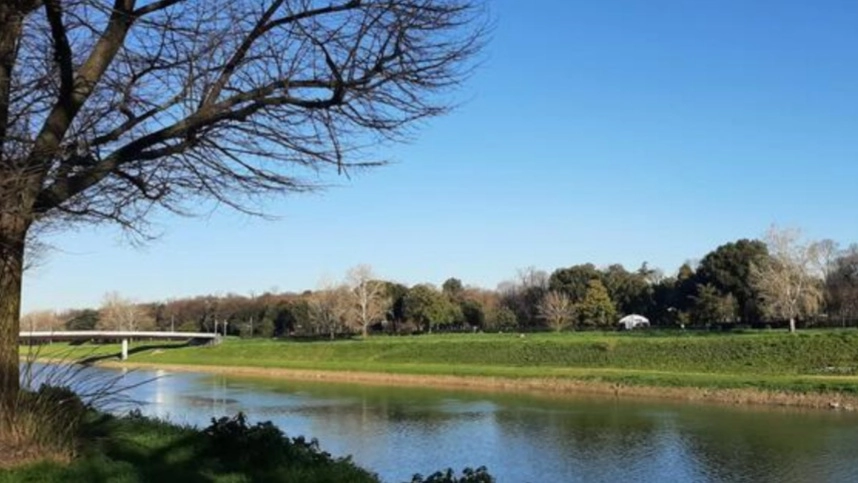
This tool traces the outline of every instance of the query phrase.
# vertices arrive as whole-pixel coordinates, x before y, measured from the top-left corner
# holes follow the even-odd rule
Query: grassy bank
[[[473,334],[402,337],[375,337],[365,340],[304,342],[269,340],[228,340],[219,346],[146,349],[147,344],[137,344],[131,363],[259,369],[261,374],[266,370],[330,371],[417,376],[451,376],[465,378],[490,378],[510,381],[539,380],[547,387],[570,381],[587,382],[603,386],[692,388],[858,396],[858,331],[807,331],[796,335],[779,332],[713,334],[656,332],[621,334],[617,333],[519,334]],[[72,346],[57,344],[38,349],[41,357],[110,359],[118,350],[118,346]]]
[[[204,432],[138,416],[121,418],[99,415],[92,417],[82,429],[78,455],[70,461],[44,461],[0,470],[0,483],[34,482],[59,483],[75,481],[131,483],[136,482],[241,482],[264,481],[301,482],[378,482],[377,477],[353,464],[350,460],[332,458],[311,445],[283,438],[275,427],[260,430],[245,426],[243,431],[237,428],[235,420],[227,421],[217,430]]]

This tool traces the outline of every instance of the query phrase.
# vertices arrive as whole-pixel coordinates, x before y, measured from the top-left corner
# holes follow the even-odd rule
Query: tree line
[[[466,285],[458,278],[450,277],[439,287],[424,282],[411,286],[378,278],[368,264],[354,267],[341,279],[301,293],[266,293],[256,296],[235,295],[207,296],[138,304],[115,293],[106,295],[101,307],[62,312],[39,311],[25,315],[21,323],[23,330],[163,330],[216,332],[243,337],[335,337],[375,333],[430,333],[436,331],[508,331],[613,329],[621,316],[635,313],[648,317],[654,326],[680,328],[716,328],[780,326],[853,326],[858,320],[858,245],[841,248],[831,240],[805,241],[797,230],[772,228],[763,239],[741,239],[718,246],[696,263],[685,263],[670,277],[645,263],[632,271],[619,264],[598,267],[590,263],[558,268],[551,273],[530,267],[518,271],[515,277],[490,290]]]

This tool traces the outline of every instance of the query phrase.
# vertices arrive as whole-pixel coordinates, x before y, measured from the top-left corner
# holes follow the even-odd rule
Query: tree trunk
[[[22,221],[20,217],[0,215],[0,412],[12,410],[19,391],[19,335],[21,295],[24,249],[28,223]]]
[[[791,333],[795,333],[796,331],[796,327],[795,318],[793,317],[792,316],[789,320],[789,332]]]

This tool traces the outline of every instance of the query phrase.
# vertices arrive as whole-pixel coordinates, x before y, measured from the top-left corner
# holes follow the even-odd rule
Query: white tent
[[[648,328],[650,325],[650,321],[645,317],[640,315],[634,314],[630,314],[620,319],[618,323],[621,330],[631,330],[641,328]]]

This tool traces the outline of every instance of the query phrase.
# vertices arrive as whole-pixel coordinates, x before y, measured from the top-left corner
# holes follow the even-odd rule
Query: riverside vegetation
[[[278,428],[269,422],[249,424],[243,414],[216,419],[205,430],[182,426],[143,416],[136,410],[120,418],[93,410],[68,389],[44,385],[36,392],[26,392],[15,418],[4,418],[4,439],[0,439],[0,483],[91,481],[132,482],[228,482],[232,483],[266,481],[289,482],[331,482],[378,483],[376,475],[354,464],[350,458],[336,458],[321,449],[317,441],[288,437]],[[410,483],[488,483],[495,481],[485,468],[467,469],[459,476],[451,468],[425,477],[416,473]],[[17,441],[10,440],[9,435],[20,435]]]
[[[682,397],[697,390],[738,390],[761,393],[782,393],[780,403],[821,406],[832,397],[858,398],[858,333],[849,330],[831,331],[804,331],[794,335],[779,331],[757,331],[722,333],[663,331],[623,333],[448,334],[327,341],[252,340],[228,338],[219,346],[147,349],[146,342],[133,346],[130,364],[184,366],[191,369],[242,372],[310,371],[314,376],[333,372],[346,379],[359,379],[367,373],[424,381],[436,376],[450,376],[454,379],[438,379],[442,383],[472,382],[474,386],[525,383],[527,388],[584,390],[593,389],[631,389],[630,394],[644,394],[646,388],[672,388],[678,391],[664,394]],[[38,348],[39,357],[87,358],[92,361],[114,361],[118,346],[86,344],[77,346],[57,344]],[[808,400],[808,394],[820,397]]]

